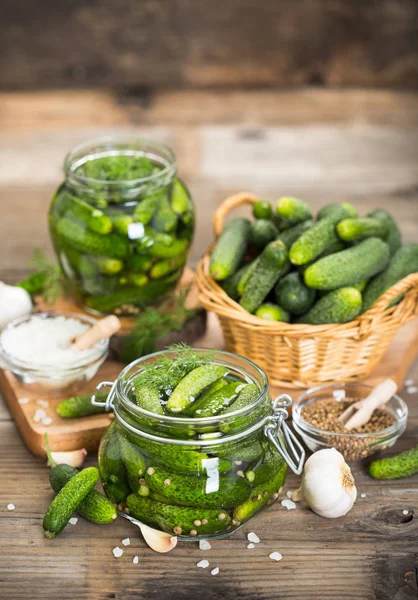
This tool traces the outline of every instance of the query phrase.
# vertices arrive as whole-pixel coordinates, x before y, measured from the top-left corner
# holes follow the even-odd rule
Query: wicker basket
[[[252,360],[265,370],[273,385],[298,388],[317,385],[334,381],[354,381],[367,377],[380,361],[399,327],[418,316],[418,273],[412,274],[400,281],[383,295],[370,310],[349,323],[338,325],[299,325],[265,321],[250,314],[228,296],[209,274],[210,255],[213,245],[200,261],[197,270],[197,281],[202,305],[208,310],[217,314],[224,333],[227,350],[244,356]],[[253,205],[259,198],[249,193],[239,193],[225,200],[214,215],[213,222],[215,237],[222,231],[225,216],[234,208],[246,204]],[[402,293],[406,293],[400,304],[386,310],[387,305]]]

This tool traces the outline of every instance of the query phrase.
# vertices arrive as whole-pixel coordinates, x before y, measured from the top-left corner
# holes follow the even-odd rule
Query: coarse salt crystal
[[[49,426],[52,422],[52,418],[47,416],[47,417],[42,418],[41,423],[46,426]]]
[[[404,385],[409,387],[410,386],[414,385],[414,380],[410,379],[406,379],[408,380],[405,380]]]
[[[250,532],[247,536],[248,541],[251,542],[255,543],[259,543],[260,541],[259,537],[253,532]]]
[[[211,544],[206,540],[200,540],[199,542],[199,546],[200,550],[210,550],[211,548]]]
[[[35,411],[33,419],[35,423],[37,423],[41,422],[41,420],[47,416],[45,410],[41,408]]]
[[[29,398],[20,398],[19,397],[18,402],[20,405],[25,405],[29,403]]]
[[[286,496],[288,499],[292,499],[292,493],[290,490],[286,492]]]
[[[124,539],[123,539],[121,543],[125,546],[129,546],[130,544],[130,538],[126,538]]]
[[[360,496],[362,498],[366,498],[366,494],[365,493],[361,493]]]
[[[139,560],[139,558],[140,557],[136,556],[134,557],[132,562],[135,564],[138,564]]]
[[[7,510],[11,511],[15,510],[16,507],[15,506],[13,503],[9,503],[7,506]]]
[[[253,543],[249,543],[247,546],[248,549],[251,549],[255,547],[255,544]]]
[[[408,394],[413,394],[417,393],[418,389],[418,387],[416,386],[411,386],[406,388],[408,389],[406,390]]]
[[[43,407],[46,408],[49,406],[49,402],[46,400],[40,399],[36,401],[38,405]]]
[[[215,576],[216,575],[219,573],[219,568],[217,567],[212,570],[211,571],[211,575]]]
[[[209,566],[209,562],[206,560],[200,560],[202,561],[198,562],[196,566],[204,569],[208,567]]]
[[[281,553],[278,552],[274,552],[269,555],[269,558],[276,561],[280,561],[283,558]]]
[[[119,547],[115,547],[112,551],[114,556],[117,558],[122,556],[124,551]]]
[[[289,499],[285,499],[281,501],[281,505],[288,509],[289,510],[296,509],[296,503]]]
[[[73,517],[69,519],[69,523],[73,525],[76,525],[77,521],[78,523],[78,519],[77,517]]]
[[[409,511],[408,510],[404,510],[402,511],[403,515],[408,515],[409,513]]]

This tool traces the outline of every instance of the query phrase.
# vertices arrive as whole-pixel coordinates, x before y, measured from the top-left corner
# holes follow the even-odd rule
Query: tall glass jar
[[[66,157],[64,165],[65,180],[54,195],[49,214],[50,233],[59,263],[75,297],[87,310],[96,313],[137,314],[142,307],[156,303],[176,286],[186,263],[194,231],[194,208],[189,192],[183,182],[176,177],[177,172],[174,154],[167,146],[138,138],[115,137],[101,139],[74,147]]]
[[[250,405],[228,414],[202,418],[189,418],[151,413],[137,406],[132,399],[133,380],[149,365],[160,359],[162,355],[175,358],[175,352],[165,351],[137,360],[124,369],[113,385],[105,382],[99,386],[112,385],[106,405],[114,410],[115,418],[105,433],[99,451],[99,465],[102,482],[106,495],[116,504],[121,515],[187,540],[194,540],[222,537],[233,532],[262,509],[276,500],[283,488],[288,463],[295,472],[301,472],[304,455],[303,449],[284,422],[287,416],[286,407],[292,402],[287,395],[270,402],[268,381],[264,372],[249,360],[227,352],[211,351],[210,363],[226,367],[231,377],[258,385],[259,397]],[[208,350],[199,349],[200,356],[208,357]]]

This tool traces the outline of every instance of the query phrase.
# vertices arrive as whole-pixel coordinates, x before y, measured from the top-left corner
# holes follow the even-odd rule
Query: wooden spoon
[[[360,427],[368,423],[375,409],[389,401],[392,396],[396,392],[398,387],[396,383],[393,379],[388,378],[375,386],[371,392],[366,398],[351,405],[339,416],[339,421],[342,422],[347,430]]]
[[[86,332],[74,338],[71,342],[71,349],[85,350],[91,347],[100,340],[109,338],[117,332],[121,328],[121,323],[117,316],[113,315],[110,315],[99,320]]]

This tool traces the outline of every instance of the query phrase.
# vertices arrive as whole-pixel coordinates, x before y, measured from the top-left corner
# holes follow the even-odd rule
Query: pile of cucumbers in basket
[[[387,290],[409,274],[418,271],[418,243],[402,245],[401,233],[395,220],[387,211],[377,208],[366,216],[359,216],[354,206],[348,203],[326,205],[314,216],[306,203],[296,198],[283,197],[278,199],[274,207],[267,200],[258,200],[253,207],[254,222],[244,218],[237,218],[227,223],[217,241],[211,256],[210,273],[228,295],[250,313],[266,320],[315,325],[320,324],[348,322],[370,309]]]

